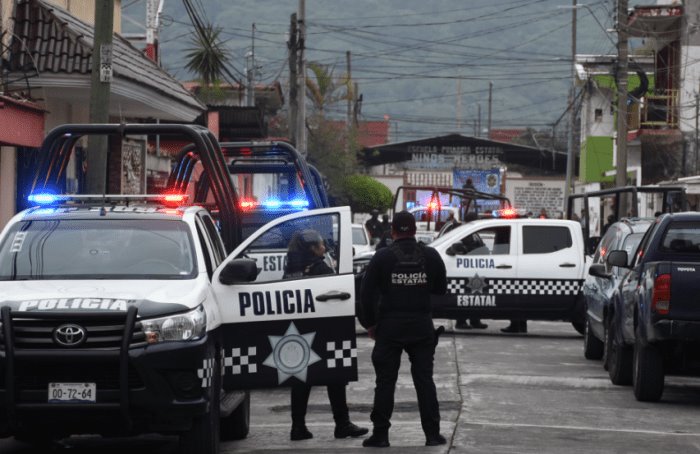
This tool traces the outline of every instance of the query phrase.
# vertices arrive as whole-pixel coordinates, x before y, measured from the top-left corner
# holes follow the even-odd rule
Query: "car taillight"
[[[671,274],[663,274],[656,277],[653,290],[652,296],[651,309],[661,315],[665,315],[669,314],[671,293]]]

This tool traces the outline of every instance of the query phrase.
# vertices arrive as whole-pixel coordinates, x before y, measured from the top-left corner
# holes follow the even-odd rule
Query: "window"
[[[258,266],[261,270],[255,282],[267,282],[285,279],[304,278],[321,269],[326,270],[330,269],[334,273],[338,274],[338,267],[337,260],[339,256],[340,246],[338,234],[339,218],[337,214],[326,214],[298,218],[282,223],[270,228],[251,243],[242,255],[256,260]],[[321,242],[324,250],[314,246]],[[315,238],[320,238],[320,242],[311,241]],[[322,266],[317,262],[323,262],[328,268]],[[298,238],[302,233],[306,235],[302,238]],[[313,264],[313,269],[307,267]]]
[[[601,122],[602,120],[603,114],[603,110],[601,109],[595,109],[594,114],[594,121],[597,122]]]
[[[661,252],[676,254],[700,254],[700,224],[693,222],[675,222],[670,224],[663,237],[660,249]]]
[[[190,279],[195,277],[197,272],[193,242],[188,225],[178,220],[135,219],[65,220],[40,220],[20,222],[14,225],[0,248],[0,280],[81,279]]]
[[[609,252],[615,248],[615,244],[618,243],[617,239],[620,234],[619,228],[616,226],[608,229],[608,230],[600,241],[593,258],[593,263],[600,264],[605,264],[605,261]]]
[[[502,255],[509,254],[510,248],[511,228],[507,226],[502,227],[493,227],[482,229],[462,238],[460,242],[451,246],[453,253],[460,255]]]
[[[571,248],[573,244],[571,235],[568,227],[546,226],[523,226],[523,254],[537,254],[552,253],[564,249]]]

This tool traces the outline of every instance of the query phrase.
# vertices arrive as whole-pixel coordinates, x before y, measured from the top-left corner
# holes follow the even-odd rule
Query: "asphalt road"
[[[391,448],[382,452],[421,453],[615,453],[700,452],[700,430],[696,421],[700,410],[700,378],[667,377],[667,385],[661,403],[640,403],[635,400],[630,388],[613,386],[599,362],[584,360],[582,352],[582,339],[568,323],[530,322],[528,335],[507,335],[499,332],[506,322],[486,320],[490,327],[485,330],[453,331],[451,321],[442,321],[448,328],[437,349],[435,375],[442,412],[442,432],[448,439],[448,446],[426,448],[418,417],[418,411],[407,360],[403,362],[396,394],[396,407],[390,433]],[[314,436],[312,440],[293,442],[289,440],[290,419],[289,394],[285,389],[253,393],[250,436],[246,440],[222,444],[222,453],[282,453],[301,452],[342,454],[362,450],[361,439],[334,440],[332,416],[324,388],[315,388],[311,396],[307,423]],[[127,440],[106,440],[90,438],[73,438],[53,447],[54,452],[87,453],[176,453],[174,440],[150,436]],[[369,359],[373,342],[365,336],[358,337],[360,380],[349,385],[348,396],[352,419],[356,424],[368,426],[374,385],[374,375]],[[9,440],[1,440],[0,452],[29,454],[47,451]]]

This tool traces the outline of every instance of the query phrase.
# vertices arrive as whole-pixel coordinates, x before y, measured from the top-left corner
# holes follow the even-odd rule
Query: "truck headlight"
[[[141,321],[146,340],[150,344],[171,341],[180,341],[197,340],[204,336],[206,332],[206,314],[202,306],[200,306],[190,312],[159,318],[147,319]]]

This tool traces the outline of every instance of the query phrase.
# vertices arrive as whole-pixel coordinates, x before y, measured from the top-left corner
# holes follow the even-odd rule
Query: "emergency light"
[[[60,199],[57,195],[50,193],[38,193],[36,194],[30,194],[27,199],[29,202],[38,204],[39,205],[50,205],[55,203]]]
[[[248,199],[241,199],[239,203],[240,209],[247,210],[255,209],[259,207],[269,210],[276,210],[288,208],[301,210],[308,208],[309,204],[308,200],[304,199],[294,199],[287,201],[283,201],[274,198],[259,202]]]
[[[56,205],[62,202],[105,203],[111,203],[124,202],[122,203],[153,201],[169,207],[177,207],[186,203],[189,195],[183,194],[147,194],[139,195],[131,194],[127,195],[123,194],[108,194],[104,195],[98,194],[55,194],[47,192],[31,194],[26,198],[30,202],[41,206]]]
[[[517,210],[512,208],[506,208],[498,210],[493,210],[491,215],[495,218],[511,219],[520,217],[521,213]]]

